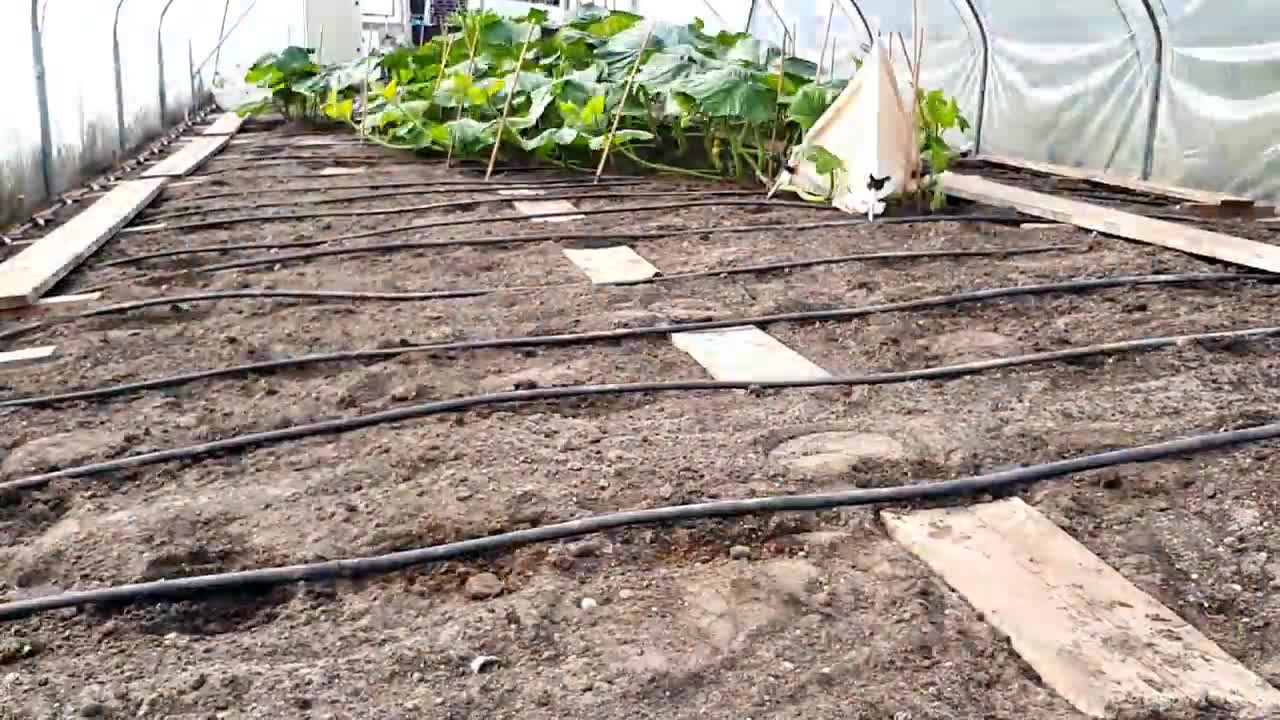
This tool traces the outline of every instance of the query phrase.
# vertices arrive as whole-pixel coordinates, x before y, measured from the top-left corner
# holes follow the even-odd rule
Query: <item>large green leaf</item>
[[[564,146],[576,144],[580,137],[579,131],[573,128],[565,127],[546,129],[532,138],[521,140],[522,147],[527,151],[534,151],[555,145]]]
[[[787,112],[787,120],[796,122],[805,131],[809,130],[836,99],[839,93],[832,89],[814,84],[809,84],[799,89],[789,105]]]
[[[725,59],[742,64],[753,69],[763,70],[776,61],[781,55],[780,49],[761,39],[748,36],[738,39],[725,55]]]
[[[763,74],[745,68],[729,66],[717,69],[692,77],[680,84],[679,89],[697,100],[702,111],[712,117],[731,117],[751,123],[761,123],[771,119],[776,109],[777,93],[765,84]]]
[[[587,32],[600,37],[611,37],[634,26],[643,20],[641,16],[627,12],[613,11],[606,16],[591,23],[585,28]]]
[[[714,60],[695,48],[687,45],[679,45],[653,54],[641,67],[636,77],[636,82],[643,87],[656,91],[667,91],[674,84],[684,80],[710,65]]]

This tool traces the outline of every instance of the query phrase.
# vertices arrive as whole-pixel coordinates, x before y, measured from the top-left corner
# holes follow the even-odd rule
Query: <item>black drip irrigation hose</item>
[[[428,300],[466,298],[500,293],[583,287],[583,282],[528,286],[487,287],[413,292],[371,292],[328,290],[246,289],[156,297],[101,307],[73,315],[71,319],[89,318],[124,313],[149,307],[233,299],[302,299],[306,300],[411,302]],[[893,251],[804,259],[663,274],[650,278],[615,284],[628,286],[711,277],[764,273],[836,264],[882,260],[985,257],[997,257],[1084,250],[1088,245],[1057,244],[1016,248],[973,250]]]
[[[508,245],[551,241],[600,240],[601,232],[579,233],[543,233],[440,240],[379,243],[354,247],[342,247],[325,250],[254,257],[177,271],[174,275],[220,271],[335,256],[447,247]],[[92,269],[134,264],[150,260],[190,255],[261,249],[268,250],[320,246],[394,232],[421,229],[421,224],[381,231],[353,233],[315,240],[278,243],[258,243],[230,244],[181,248],[124,257],[94,265]],[[611,228],[608,232],[609,239],[646,240],[704,234],[708,235],[768,231],[789,231],[872,225],[861,218],[830,221],[733,225],[657,230],[628,231],[624,228]],[[904,224],[937,222],[967,222],[1022,223],[1025,219],[1009,213],[984,214],[904,216],[876,219],[877,224]],[[129,279],[134,281],[152,277],[163,277],[167,274],[143,274]]]
[[[162,450],[45,473],[0,483],[0,493],[33,489],[60,479],[89,477],[117,471],[169,462],[193,460],[209,455],[318,436],[343,433],[379,425],[489,406],[573,398],[673,392],[784,389],[893,384],[927,380],[946,380],[1004,368],[1065,361],[1095,356],[1148,351],[1198,342],[1255,340],[1280,335],[1280,327],[1262,327],[1240,330],[1145,338],[911,370],[807,380],[761,382],[700,380],[563,386],[493,393],[428,402],[353,417],[307,423],[281,429],[251,433],[185,447]]]
[[[173,599],[190,600],[207,599],[211,593],[384,574],[413,566],[508,550],[529,544],[566,539],[625,527],[779,512],[815,511],[843,507],[958,499],[1005,492],[1033,483],[1119,465],[1150,462],[1280,438],[1280,422],[1247,428],[1199,435],[962,478],[895,487],[859,489],[838,492],[736,499],[609,513],[539,527],[381,555],[120,585],[96,590],[68,592],[0,604],[0,621],[9,621],[56,609],[110,604],[114,605]]]
[[[995,288],[849,308],[797,312],[748,317],[565,334],[497,338],[363,350],[321,353],[186,373],[166,377],[83,390],[0,401],[0,408],[45,405],[62,402],[103,399],[145,390],[180,386],[199,381],[330,362],[380,360],[411,353],[444,352],[503,348],[565,346],[749,325],[766,325],[782,322],[806,322],[844,320],[876,314],[920,310],[1004,297],[1151,285],[1167,285],[1212,282],[1271,281],[1278,278],[1274,274],[1198,273],[1194,274],[1128,276]]]
[[[492,192],[498,190],[553,189],[584,187],[621,187],[641,185],[644,181],[603,181],[597,185],[585,185],[580,182],[550,183],[515,183],[494,187],[477,182],[466,185],[458,185],[443,187],[421,187],[338,197],[330,197],[310,199],[296,199],[273,202],[254,203],[236,206],[198,207],[146,215],[138,220],[147,223],[171,220],[184,217],[204,215],[227,211],[248,211],[271,208],[320,205],[377,200],[386,198],[423,196],[459,192]],[[742,195],[755,194],[743,190]],[[534,200],[538,199],[537,195],[527,198]],[[507,200],[522,199],[519,197],[512,197]],[[700,194],[698,190],[689,194]]]
[[[367,190],[377,188],[391,188],[471,186],[480,183],[505,188],[513,186],[540,186],[544,184],[564,184],[587,186],[594,185],[591,178],[557,177],[539,178],[493,178],[488,181],[469,179],[377,180],[376,178],[364,183],[350,183],[331,185],[292,185],[284,184],[262,189],[227,191],[174,198],[190,202],[235,197],[256,196],[266,194],[333,191],[338,190]],[[638,177],[615,176],[602,180],[600,184],[623,182],[652,182],[652,180]],[[161,191],[163,196],[173,188],[167,187]]]
[[[520,200],[550,201],[557,200],[624,199],[635,197],[739,196],[744,194],[759,195],[757,191],[724,190],[691,192],[681,190],[620,193],[610,192],[468,199],[394,208],[339,210],[282,214],[265,214],[209,220],[180,224],[137,228],[137,233],[178,232],[229,226],[233,224],[349,217],[370,217],[462,208],[494,203],[508,203]],[[841,212],[838,208],[801,201],[769,200],[697,201],[651,206],[634,206],[626,208],[562,211],[543,213],[501,215],[483,219],[484,223],[490,223],[595,214],[607,214],[601,210],[611,212],[636,212],[644,210],[665,210],[724,205],[803,208],[831,212]],[[476,218],[441,221],[435,224],[425,223],[421,227],[437,227],[478,223]],[[372,231],[373,235],[410,228],[406,227]]]

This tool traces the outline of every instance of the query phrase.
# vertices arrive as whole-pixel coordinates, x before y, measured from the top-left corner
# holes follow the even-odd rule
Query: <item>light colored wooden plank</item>
[[[545,213],[568,213],[576,210],[575,206],[565,200],[519,200],[512,203],[519,212],[530,215]],[[550,222],[561,223],[585,218],[585,216],[576,214],[555,217],[531,218],[533,222]]]
[[[34,317],[55,316],[66,313],[77,312],[84,306],[98,301],[103,296],[101,292],[86,293],[55,296],[42,298],[29,305],[21,307],[8,309],[0,309],[0,319],[22,319]]]
[[[223,149],[229,141],[229,136],[202,136],[161,161],[142,173],[143,178],[166,178],[186,176],[204,164],[215,154]]]
[[[1280,247],[1177,223],[1143,217],[1117,210],[1006,185],[979,177],[948,172],[942,178],[944,192],[957,197],[1001,207],[1012,208],[1027,214],[1092,230],[1270,272],[1280,272]]]
[[[214,123],[203,131],[203,136],[233,135],[238,131],[245,119],[234,112],[225,112]]]
[[[57,354],[57,346],[42,346],[13,351],[0,352],[0,370],[6,370],[41,362],[54,358]]]
[[[0,308],[19,307],[31,304],[77,265],[93,253],[142,210],[160,191],[164,183],[162,178],[127,181],[120,184],[75,216],[0,265]]]
[[[1193,703],[1206,695],[1267,713],[1280,712],[1280,693],[1159,602],[1147,595],[1030,506],[1015,498],[975,506],[881,514],[890,535],[933,569],[993,625],[1008,636],[1014,649],[1035,669],[1043,681],[1083,713],[1096,717],[1105,717],[1125,703],[1159,708],[1169,703]]]
[[[177,188],[202,184],[208,181],[206,178],[195,178],[191,179],[172,182],[167,185],[165,189],[172,188]]]
[[[638,282],[650,279],[658,274],[658,269],[628,246],[621,245],[612,247],[583,249],[564,248],[563,253],[589,277],[594,285],[603,285]]]
[[[139,233],[164,229],[168,225],[165,222],[151,224],[127,227],[120,230],[117,234],[121,235]]]
[[[1170,185],[1096,172],[1082,168],[1052,164],[1018,158],[996,155],[980,155],[975,159],[995,164],[1030,170],[1140,192],[1208,204],[1220,204],[1224,202],[1252,204],[1250,199],[1229,194]]]
[[[368,168],[363,166],[354,168],[331,167],[320,170],[317,174],[323,176],[337,176],[363,174]]]
[[[671,339],[675,347],[689,354],[716,380],[758,382],[830,378],[829,373],[755,326],[739,326],[719,330],[673,333]]]

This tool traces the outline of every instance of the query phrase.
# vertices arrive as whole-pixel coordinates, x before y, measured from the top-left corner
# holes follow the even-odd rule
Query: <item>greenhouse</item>
[[[1079,0],[1069,3],[962,0],[12,0],[0,10],[0,53],[10,70],[10,102],[0,127],[0,718],[745,718],[1239,720],[1280,719],[1280,353],[1280,0]]]

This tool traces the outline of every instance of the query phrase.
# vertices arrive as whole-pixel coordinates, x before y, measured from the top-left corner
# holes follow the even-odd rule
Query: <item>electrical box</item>
[[[359,0],[306,0],[306,44],[317,51],[318,62],[325,64],[346,63],[362,57],[364,53],[363,42],[362,13]]]

